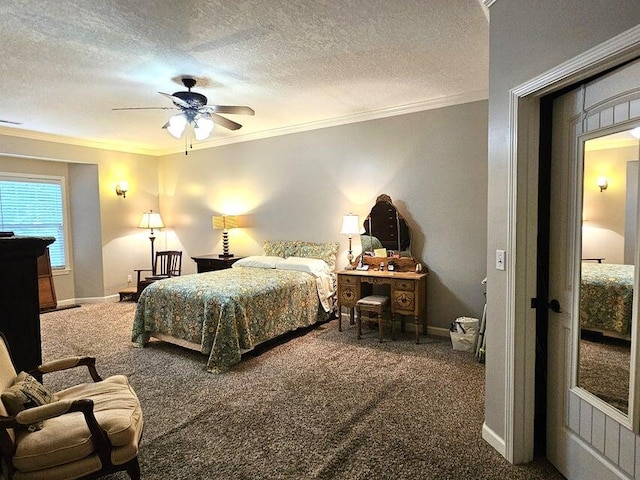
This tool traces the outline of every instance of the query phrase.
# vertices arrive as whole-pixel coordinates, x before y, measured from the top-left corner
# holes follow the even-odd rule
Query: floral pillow
[[[329,267],[331,271],[334,271],[336,266],[336,258],[338,251],[339,243],[317,243],[301,241],[272,241],[266,240],[263,245],[265,255],[273,255],[285,258],[293,256],[297,257],[316,258],[325,261]]]
[[[331,271],[334,271],[336,266],[336,257],[338,252],[339,244],[337,243],[322,243],[302,242],[298,242],[298,253],[295,255],[300,257],[315,258],[325,261],[329,267]]]
[[[297,247],[294,242],[286,241],[274,241],[266,240],[263,245],[264,254],[267,256],[278,256],[284,258],[295,255],[297,251]]]

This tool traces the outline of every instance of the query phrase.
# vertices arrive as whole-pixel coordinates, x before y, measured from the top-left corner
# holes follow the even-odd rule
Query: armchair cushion
[[[13,459],[14,467],[23,472],[38,472],[36,478],[49,478],[45,471],[53,474],[60,465],[76,462],[95,464],[98,471],[100,467],[100,463],[95,453],[90,432],[82,414],[77,412],[45,419],[43,428],[35,432],[17,432],[16,449]],[[93,400],[95,417],[100,426],[105,430],[112,446],[111,460],[114,465],[121,465],[136,457],[143,426],[142,411],[137,397],[125,376],[117,375],[96,383],[80,384],[56,393],[57,398],[61,401],[85,399]]]
[[[20,372],[16,377],[12,385],[1,394],[1,399],[5,408],[10,415],[14,416],[24,410],[31,408],[48,404],[55,400],[55,396],[43,385],[32,376],[24,372]],[[31,430],[42,428],[42,422],[37,422],[29,427]]]

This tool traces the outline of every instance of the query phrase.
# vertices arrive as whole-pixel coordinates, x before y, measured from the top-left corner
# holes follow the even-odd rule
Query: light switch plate
[[[506,251],[504,250],[496,250],[496,270],[500,270],[503,271],[506,269]]]

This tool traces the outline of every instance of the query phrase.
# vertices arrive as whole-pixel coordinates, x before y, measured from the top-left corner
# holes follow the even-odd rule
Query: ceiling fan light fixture
[[[169,118],[169,124],[167,127],[167,131],[174,137],[178,139],[181,138],[186,126],[187,122],[186,118],[182,114],[178,114],[173,116]]]
[[[210,118],[202,117],[197,119],[194,123],[194,132],[196,140],[200,141],[204,140],[209,137],[214,127],[214,122]]]

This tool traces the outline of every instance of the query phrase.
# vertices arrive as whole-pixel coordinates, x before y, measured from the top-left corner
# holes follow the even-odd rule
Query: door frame
[[[505,377],[505,441],[503,455],[512,463],[525,463],[533,460],[534,444],[536,322],[536,311],[531,308],[531,299],[536,297],[538,180],[540,129],[540,101],[542,97],[622,64],[640,55],[640,25],[620,34],[509,91],[508,193],[508,214],[507,225],[509,234],[506,247],[514,261],[510,262],[506,280],[506,315],[505,336],[506,340]]]

